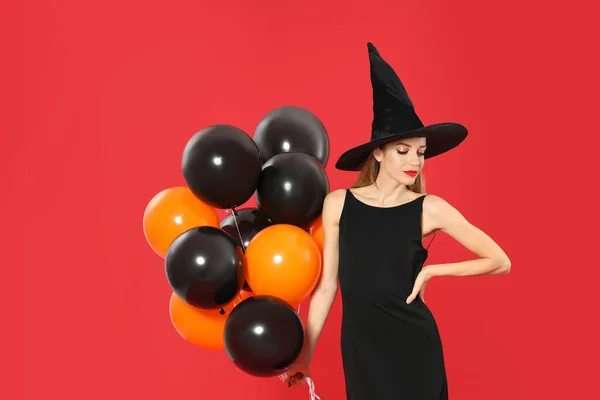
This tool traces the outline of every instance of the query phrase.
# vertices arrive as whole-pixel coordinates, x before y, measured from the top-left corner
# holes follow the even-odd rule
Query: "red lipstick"
[[[404,173],[412,177],[415,177],[418,173],[418,171],[414,170],[410,170],[408,171],[404,171]]]

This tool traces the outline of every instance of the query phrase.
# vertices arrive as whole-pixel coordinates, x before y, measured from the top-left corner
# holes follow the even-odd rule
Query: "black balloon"
[[[285,106],[272,111],[261,120],[256,129],[253,137],[260,150],[263,162],[278,154],[288,152],[302,152],[310,155],[320,162],[322,166],[326,165],[329,154],[329,141],[327,132],[321,121],[311,112],[303,108],[292,106]]]
[[[221,222],[221,229],[228,233],[238,244],[242,245],[245,250],[252,239],[258,232],[272,224],[268,217],[262,213],[256,208],[247,208],[236,210],[237,227],[235,221],[233,213],[225,217]],[[240,240],[240,234],[243,241]],[[238,226],[239,228],[239,234],[237,228]]]
[[[302,321],[294,309],[278,298],[267,296],[256,296],[247,299],[235,307],[227,319],[224,332],[225,349],[232,362],[239,368],[249,374],[261,377],[268,377],[278,375],[288,369],[292,365],[299,355],[304,343],[304,329]]]
[[[232,300],[240,290],[244,282],[244,254],[240,246],[226,233],[222,230],[211,226],[203,226],[188,230],[177,237],[168,249],[165,262],[167,279],[174,292],[192,306],[205,309],[218,309]]]
[[[202,201],[216,208],[231,208],[245,203],[252,195],[256,189],[262,165],[259,149],[254,141],[243,131],[235,127],[227,125],[216,125],[204,129],[196,133],[187,143],[184,150],[182,160],[182,169],[184,178],[189,189]]]
[[[256,194],[258,208],[276,224],[289,224],[308,229],[321,214],[324,200],[329,191],[329,184],[327,176],[321,165],[312,157],[303,153],[282,153],[271,158],[263,166]]]

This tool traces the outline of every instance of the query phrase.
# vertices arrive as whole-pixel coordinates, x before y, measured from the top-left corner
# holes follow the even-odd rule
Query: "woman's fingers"
[[[297,373],[289,379],[288,387],[289,386],[299,384],[304,382],[304,375],[300,372]]]

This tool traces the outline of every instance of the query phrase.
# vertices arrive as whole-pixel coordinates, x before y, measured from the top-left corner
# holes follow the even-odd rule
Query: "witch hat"
[[[349,150],[342,154],[336,164],[336,169],[351,171],[360,170],[365,161],[374,149],[387,143],[404,138],[417,137],[427,137],[427,143],[425,158],[430,158],[448,151],[457,146],[466,138],[468,131],[463,125],[456,123],[441,123],[424,126],[416,113],[412,102],[404,86],[393,69],[381,56],[373,44],[368,42],[371,80],[373,95],[373,116],[371,136],[370,141]]]

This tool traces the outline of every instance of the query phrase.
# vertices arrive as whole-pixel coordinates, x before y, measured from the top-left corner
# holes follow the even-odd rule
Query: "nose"
[[[410,156],[408,162],[408,164],[415,167],[419,167],[420,165],[420,160],[418,154],[415,152],[409,152]]]

